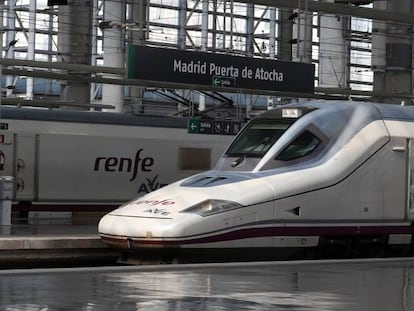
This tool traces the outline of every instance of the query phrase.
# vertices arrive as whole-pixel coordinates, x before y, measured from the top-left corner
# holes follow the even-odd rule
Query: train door
[[[36,135],[30,134],[16,134],[15,139],[15,176],[16,198],[17,201],[33,201],[35,198],[35,171],[36,149]]]

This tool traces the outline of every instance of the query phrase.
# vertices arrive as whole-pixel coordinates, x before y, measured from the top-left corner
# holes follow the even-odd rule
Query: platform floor
[[[14,224],[8,226],[0,225],[0,269],[21,268],[48,266],[59,266],[90,265],[115,262],[119,255],[119,253],[105,245],[101,240],[98,234],[96,221],[94,220],[88,223],[80,224]]]
[[[191,310],[206,311],[251,311],[255,310],[306,311],[414,311],[414,259],[379,259],[377,260],[338,260],[219,264],[103,267],[97,268],[11,270],[0,270],[0,310],[69,310],[130,311],[134,310],[147,311],[187,311]]]

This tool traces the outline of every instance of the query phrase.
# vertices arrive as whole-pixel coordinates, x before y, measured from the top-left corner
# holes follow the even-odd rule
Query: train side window
[[[211,169],[211,149],[209,148],[182,147],[181,147],[180,147],[178,151],[178,168],[182,170],[207,170]]]
[[[276,158],[276,160],[285,161],[289,161],[303,157],[309,154],[319,146],[320,140],[314,135],[310,131],[306,131],[301,134],[282,151]]]

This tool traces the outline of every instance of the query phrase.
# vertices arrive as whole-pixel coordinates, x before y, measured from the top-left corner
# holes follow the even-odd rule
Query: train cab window
[[[260,119],[252,122],[250,126],[244,130],[242,134],[232,143],[227,152],[228,156],[262,157],[269,149],[282,135],[295,120],[278,120]]]
[[[309,131],[306,131],[301,134],[285,148],[283,150],[276,158],[276,160],[285,161],[289,161],[303,157],[308,155],[317,148],[320,143],[319,139]]]

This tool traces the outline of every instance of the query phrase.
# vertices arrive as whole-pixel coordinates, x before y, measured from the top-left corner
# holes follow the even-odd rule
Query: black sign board
[[[66,0],[48,0],[47,3],[48,6],[61,5],[67,5],[68,3],[68,1]]]
[[[281,61],[266,59],[252,58],[202,52],[198,52],[130,45],[128,51],[128,78],[155,81],[170,82],[188,85],[202,85],[237,88],[304,93],[314,93],[314,64]]]
[[[241,122],[235,121],[223,121],[219,120],[201,119],[190,119],[188,125],[188,133],[199,134],[206,134],[229,135],[236,135],[240,130],[242,126]]]

